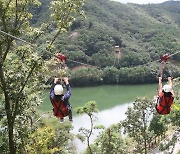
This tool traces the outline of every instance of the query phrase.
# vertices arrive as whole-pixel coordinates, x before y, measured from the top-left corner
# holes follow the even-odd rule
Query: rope
[[[37,48],[41,48],[36,45],[26,41],[13,35],[7,33],[1,30],[0,31],[1,33],[15,39],[30,45],[31,46]],[[100,68],[97,66],[95,66],[81,62],[76,61],[74,60],[68,59],[66,60],[72,62],[87,66],[91,67],[95,67]],[[145,64],[135,66],[135,67],[140,66],[142,66],[156,62],[159,62],[161,60],[156,60],[149,62]],[[55,54],[52,53],[47,50],[45,50],[46,52],[55,57],[58,58]],[[180,53],[180,51],[178,51],[170,55],[168,56],[171,57],[179,53]]]
[[[157,77],[158,78],[160,74],[161,79],[162,77],[163,79],[163,74],[164,70],[165,62],[162,62],[162,66],[161,64]]]
[[[27,44],[28,44],[33,47],[36,47],[36,45],[26,41],[22,39],[7,33],[1,30],[0,31],[1,33],[15,39]]]
[[[63,84],[62,77],[62,63],[64,63],[60,61],[60,63],[58,64],[60,64],[59,68],[60,74],[60,78],[61,86]]]
[[[91,67],[95,67],[99,68],[100,67],[88,64],[81,62],[69,59],[66,60],[72,62],[79,64]]]
[[[35,49],[41,48],[39,47],[35,44],[33,44],[22,39],[7,33],[1,30],[0,31],[1,33],[15,39],[27,44],[29,44],[31,46],[37,48]],[[92,67],[98,67],[96,66],[95,66],[81,62],[79,62],[74,60],[68,59],[66,60],[72,62],[87,66]],[[45,49],[45,53],[46,52],[55,57],[59,59],[60,58],[56,55]]]

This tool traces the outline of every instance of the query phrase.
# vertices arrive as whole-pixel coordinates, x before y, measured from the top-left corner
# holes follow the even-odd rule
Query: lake
[[[146,96],[149,98],[153,98],[154,94],[155,96],[157,92],[157,84],[147,84],[145,85],[106,85],[94,87],[74,88],[72,88],[72,95],[70,99],[70,104],[72,105],[73,109],[73,111],[76,107],[83,106],[86,102],[91,101],[96,101],[98,109],[101,111],[107,109],[112,108],[118,105],[125,104],[134,101],[137,97]],[[49,91],[51,90],[46,90],[45,92],[44,90],[43,100],[44,100],[43,104],[39,107],[40,110],[45,111],[51,111],[52,107],[52,106],[49,99]]]

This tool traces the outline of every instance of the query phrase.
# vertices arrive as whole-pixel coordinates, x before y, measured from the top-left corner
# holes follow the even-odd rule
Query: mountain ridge
[[[118,71],[116,70],[127,72],[127,70],[146,64],[152,61],[157,61],[164,53],[172,54],[180,50],[180,2],[165,2],[161,4],[149,4],[145,5],[133,4],[124,4],[107,0],[90,0],[85,3],[84,8],[86,18],[77,17],[68,30],[67,33],[61,34],[57,39],[55,43],[56,49],[54,52],[58,51],[66,55],[69,59],[80,62],[93,65],[97,67],[111,71]],[[158,71],[157,64],[152,64],[151,69],[147,68],[141,68],[133,73],[132,77],[139,73],[140,74],[144,74],[140,71],[149,72],[150,80],[147,77],[140,82],[152,82],[155,77],[154,72]],[[172,65],[174,76],[179,76],[180,72],[177,67]],[[180,59],[180,53],[171,58],[176,64]],[[78,66],[79,64],[67,62],[68,66],[71,68]],[[79,76],[94,72],[88,72],[86,71],[80,71]],[[122,56],[117,56],[116,50],[115,46],[119,46],[119,54]],[[41,39],[42,42],[47,41],[49,34]],[[43,6],[49,4],[42,0],[42,8]],[[114,83],[116,79],[114,76],[114,81],[109,83]],[[139,76],[135,82],[136,84],[138,81]],[[53,33],[53,27],[50,32]],[[41,9],[39,10],[43,11],[45,10]],[[75,73],[73,76],[77,76]],[[132,78],[130,77],[124,77],[127,78]],[[47,2],[51,0],[46,0]],[[47,57],[49,56],[45,53]],[[97,74],[101,74],[96,72]]]

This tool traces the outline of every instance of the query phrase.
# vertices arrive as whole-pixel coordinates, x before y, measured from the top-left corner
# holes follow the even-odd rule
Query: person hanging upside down
[[[171,110],[171,106],[173,103],[174,97],[174,93],[172,87],[172,78],[170,77],[168,77],[168,84],[165,84],[162,88],[162,77],[159,77],[158,95],[156,99],[156,103],[155,107],[158,113],[161,114],[169,114]]]
[[[62,122],[64,121],[64,117],[69,116],[69,121],[72,121],[72,113],[71,106],[69,102],[69,101],[71,94],[71,88],[67,77],[66,77],[62,80],[64,80],[66,87],[67,90],[65,94],[63,94],[63,88],[61,84],[59,79],[57,78],[55,78],[53,83],[52,86],[50,93],[50,100],[52,104],[53,108],[53,111],[54,115],[60,119],[60,122]]]

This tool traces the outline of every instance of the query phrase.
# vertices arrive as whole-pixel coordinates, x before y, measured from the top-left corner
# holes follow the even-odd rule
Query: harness
[[[61,100],[56,102],[54,98],[53,97],[52,102],[54,115],[57,117],[62,118],[68,115],[70,108],[68,107],[69,106],[64,103],[64,100]]]
[[[168,97],[162,96],[161,98],[160,95],[157,99],[156,109],[159,114],[169,114],[170,112],[170,108],[173,102],[174,98],[172,96]]]

